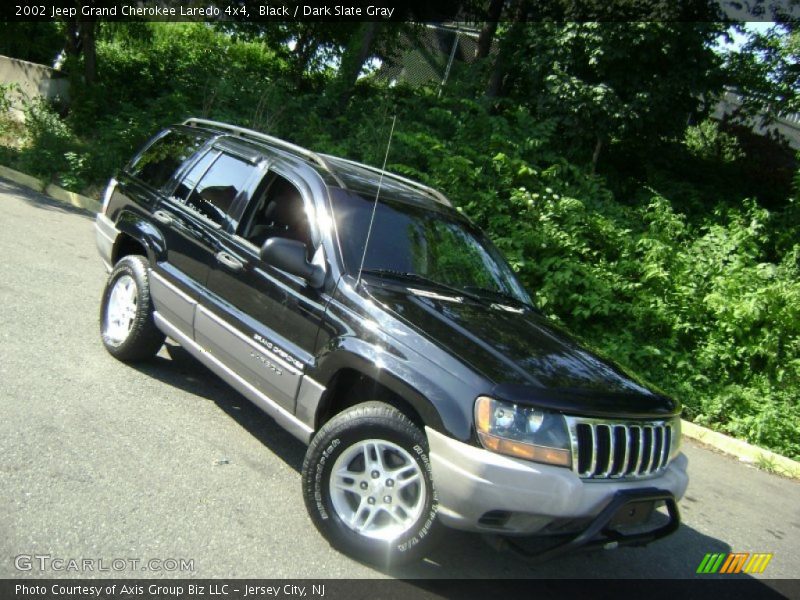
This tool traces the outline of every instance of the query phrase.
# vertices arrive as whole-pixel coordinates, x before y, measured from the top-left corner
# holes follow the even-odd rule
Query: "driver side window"
[[[296,240],[306,244],[310,251],[311,241],[308,220],[301,194],[297,188],[285,178],[275,173],[267,175],[254,196],[248,216],[242,220],[238,233],[242,237],[259,248],[271,237],[281,237]]]

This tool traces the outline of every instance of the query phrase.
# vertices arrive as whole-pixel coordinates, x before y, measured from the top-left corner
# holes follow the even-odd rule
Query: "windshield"
[[[487,292],[509,297],[529,305],[530,299],[499,252],[480,231],[456,214],[431,209],[429,205],[418,205],[381,198],[376,211],[369,246],[364,263],[364,272],[404,275],[415,275],[442,285],[473,293]],[[353,192],[336,189],[332,193],[333,208],[346,268],[353,276],[358,273],[374,201]]]

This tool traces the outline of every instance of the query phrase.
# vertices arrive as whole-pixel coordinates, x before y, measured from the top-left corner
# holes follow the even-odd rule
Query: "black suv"
[[[532,552],[519,538],[535,534],[555,541],[539,556],[548,557],[579,546],[643,544],[676,530],[679,520],[676,503],[687,487],[686,458],[680,452],[680,404],[647,389],[617,367],[586,350],[541,315],[496,248],[435,189],[374,167],[314,152],[253,130],[194,118],[160,133],[109,183],[96,224],[98,248],[110,274],[101,302],[102,343],[118,360],[133,361],[154,356],[168,335],[308,446],[301,477],[305,502],[315,526],[334,546],[364,561],[393,564],[423,557],[442,525],[490,534],[521,553]]]

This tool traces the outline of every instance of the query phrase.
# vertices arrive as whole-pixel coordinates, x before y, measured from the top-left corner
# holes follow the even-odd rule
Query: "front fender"
[[[163,236],[159,229],[152,224],[144,215],[128,210],[123,210],[120,214],[116,226],[118,230],[136,241],[146,249],[151,266],[166,259],[166,244]]]
[[[432,363],[414,351],[389,352],[382,346],[354,337],[341,337],[333,341],[319,358],[313,377],[328,387],[339,372],[344,369],[354,370],[378,382],[408,402],[422,418],[425,425],[452,437],[467,442],[472,437],[472,404],[474,394],[464,383],[443,370],[436,369]]]

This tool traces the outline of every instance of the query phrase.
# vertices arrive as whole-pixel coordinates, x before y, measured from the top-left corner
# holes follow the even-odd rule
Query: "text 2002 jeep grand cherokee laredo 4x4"
[[[519,536],[551,535],[563,543],[544,552],[545,558],[579,546],[643,544],[673,532],[679,521],[676,503],[687,487],[686,458],[680,452],[680,404],[647,389],[582,347],[542,317],[495,247],[436,190],[376,168],[312,152],[264,134],[216,122],[194,119],[160,133],[110,182],[96,224],[98,248],[110,274],[101,305],[102,339],[110,354],[129,362],[154,355],[168,335],[308,446],[302,473],[304,501],[316,527],[334,546],[364,561],[394,564],[423,557],[442,525],[497,535],[520,552]]]

